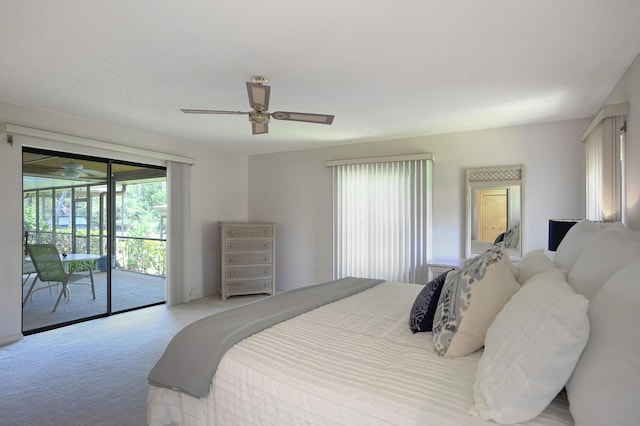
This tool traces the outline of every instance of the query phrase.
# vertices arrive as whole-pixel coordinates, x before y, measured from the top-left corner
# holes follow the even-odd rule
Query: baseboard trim
[[[25,336],[21,333],[12,335],[8,336],[5,336],[1,338],[0,339],[0,346],[15,342],[22,339]]]

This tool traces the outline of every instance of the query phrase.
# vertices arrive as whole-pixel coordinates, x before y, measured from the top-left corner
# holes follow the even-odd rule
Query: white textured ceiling
[[[621,0],[327,0],[314,2],[297,0],[74,0],[2,0],[0,11],[0,101],[116,124],[232,152],[261,153],[319,147],[335,144],[442,133],[593,116],[640,50],[640,0]],[[178,108],[249,110],[245,84],[254,75],[267,75],[271,89],[271,110],[336,114],[333,126],[272,120],[269,134],[253,136],[246,116],[220,115],[184,115]]]

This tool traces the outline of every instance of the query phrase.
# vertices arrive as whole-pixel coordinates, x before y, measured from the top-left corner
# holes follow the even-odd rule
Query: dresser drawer
[[[253,292],[260,293],[264,292],[267,293],[273,293],[273,287],[271,279],[258,279],[256,280],[248,280],[228,281],[226,284],[227,289],[227,293],[234,294],[245,293],[245,292],[249,293]]]
[[[259,252],[257,253],[238,253],[226,254],[224,259],[227,266],[240,265],[253,265],[272,264],[272,252]]]
[[[256,225],[254,226],[229,226],[225,228],[225,237],[229,239],[230,238],[272,238],[273,234],[273,226],[264,226]]]
[[[225,273],[225,278],[230,279],[255,278],[268,277],[272,277],[272,265],[266,265],[264,266],[253,266],[231,267],[226,268]]]
[[[235,240],[231,241],[227,240],[225,243],[225,250],[228,252],[234,252],[257,251],[272,251],[272,240],[258,241],[247,241]]]

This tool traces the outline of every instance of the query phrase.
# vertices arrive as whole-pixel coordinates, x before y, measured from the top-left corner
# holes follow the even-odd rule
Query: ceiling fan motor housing
[[[253,123],[262,124],[268,123],[270,119],[269,113],[254,110],[248,113],[249,117],[249,121]]]

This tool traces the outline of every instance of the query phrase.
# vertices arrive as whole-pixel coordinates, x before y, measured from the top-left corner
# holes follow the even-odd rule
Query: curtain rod
[[[417,154],[411,154],[388,156],[347,159],[325,161],[325,166],[330,167],[346,165],[379,163],[383,162],[400,161],[425,160],[434,160],[434,155],[431,153],[419,153]]]
[[[124,153],[138,155],[151,158],[185,163],[191,165],[195,164],[195,160],[191,158],[172,154],[139,148],[81,137],[50,131],[32,128],[8,123],[4,123],[4,132],[10,135],[19,135],[28,136],[73,144],[86,146]]]
[[[605,119],[616,116],[625,116],[629,114],[629,103],[620,103],[622,104],[605,105],[596,115],[589,125],[584,131],[582,137],[582,143],[587,139],[589,135],[600,122]]]

